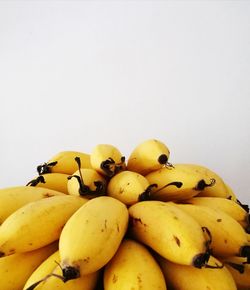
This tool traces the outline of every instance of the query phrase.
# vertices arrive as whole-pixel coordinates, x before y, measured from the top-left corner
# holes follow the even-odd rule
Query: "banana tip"
[[[61,270],[63,271],[64,282],[67,282],[69,280],[75,279],[80,277],[80,272],[78,268],[70,266],[67,266]]]

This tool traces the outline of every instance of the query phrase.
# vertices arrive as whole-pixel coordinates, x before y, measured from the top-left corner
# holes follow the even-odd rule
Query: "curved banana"
[[[79,289],[90,290],[94,290],[97,283],[98,276],[98,272],[92,273],[88,275],[83,276],[77,279],[71,280],[66,283],[63,281],[62,272],[59,265],[56,263],[60,263],[59,250],[49,257],[35,270],[26,282],[25,286],[24,286],[23,290],[33,289],[38,290],[49,290],[53,289],[62,290],[72,290]],[[38,285],[34,288],[31,288],[36,285]]]
[[[184,200],[192,197],[197,195],[208,187],[214,186],[215,180],[205,176],[196,170],[188,164],[175,164],[174,167],[164,168],[152,172],[145,176],[150,184],[155,184],[158,186],[152,190],[151,199],[166,201],[173,201]]]
[[[226,213],[236,220],[236,221],[240,223],[242,227],[246,230],[246,232],[250,233],[250,219],[249,214],[241,205],[236,202],[232,200],[227,199],[218,197],[194,197],[194,198],[187,200],[186,203],[187,203],[204,206],[220,210]]]
[[[237,290],[237,288],[233,278],[229,271],[225,267],[221,268],[217,268],[216,266],[223,264],[218,260],[211,256],[208,262],[211,265],[215,266],[213,269],[207,268],[198,269],[194,267],[173,263],[161,257],[159,258],[160,264],[166,280],[167,284],[171,289],[186,290]]]
[[[225,265],[230,272],[233,277],[236,284],[238,290],[249,290],[250,288],[250,264],[246,263],[245,259],[241,257],[230,257],[224,260]]]
[[[128,212],[126,206],[119,201],[111,197],[102,196],[90,200],[77,211],[68,221],[62,231],[59,242],[59,248],[61,260],[61,265],[65,281],[95,272],[105,265],[113,257],[119,246],[126,231],[128,223]]]
[[[150,198],[151,189],[152,187],[144,176],[138,173],[126,170],[119,173],[112,177],[108,183],[107,192],[108,195],[117,199],[121,201],[127,205],[131,205],[141,200],[145,200]]]
[[[133,171],[145,175],[151,172],[162,168],[162,167],[170,165],[168,162],[170,152],[167,146],[162,142],[158,140],[154,139],[150,139],[141,143],[134,149],[129,157],[127,167],[128,171]]]
[[[9,216],[18,209],[23,206],[31,202],[42,199],[54,196],[60,195],[64,195],[63,193],[59,192],[49,189],[45,188],[41,188],[22,186],[18,186],[16,187],[10,187],[2,189],[0,189],[0,224]]]
[[[216,173],[210,169],[204,166],[195,164],[181,164],[184,166],[186,165],[191,168],[198,173],[200,173],[203,177],[204,175],[204,179],[209,180],[215,180],[215,181],[214,185],[209,187],[209,186],[204,188],[199,195],[200,196],[208,196],[221,197],[228,198],[229,196],[227,187],[223,179]]]
[[[14,253],[30,251],[46,245],[58,239],[64,225],[71,215],[88,200],[83,198],[66,195],[56,196],[32,202],[20,208],[8,217],[3,223],[0,228],[0,257],[9,255]]]
[[[244,230],[241,225],[230,216],[224,212],[220,210],[218,210],[205,206],[189,204],[177,204],[176,206],[180,209],[184,211],[197,221],[201,225],[199,226],[205,227],[210,231],[212,240],[211,245],[212,251],[215,256],[221,257],[238,255],[242,255],[247,256],[250,254],[245,231]]]
[[[41,175],[47,173],[62,173],[72,175],[78,168],[77,164],[75,160],[76,157],[79,157],[81,161],[81,167],[84,168],[92,168],[90,162],[90,155],[82,152],[72,151],[62,151],[57,154],[50,159],[49,161],[38,166],[37,167],[38,174]]]
[[[150,247],[159,254],[169,260],[178,263],[186,265],[193,265],[200,268],[206,265],[208,253],[206,238],[201,227],[195,219],[181,210],[172,202],[150,201],[143,201],[133,205],[129,208],[129,212],[131,220],[131,224],[130,229],[132,237]]]
[[[94,148],[90,156],[90,158],[91,166],[98,172],[106,176],[111,177],[123,170],[125,170],[126,166],[125,162],[125,158],[121,153],[115,146],[108,144],[100,144],[95,147]]]
[[[68,174],[60,173],[45,173],[47,174],[40,175],[29,182],[28,181],[27,186],[29,186],[47,188],[61,192],[65,194],[68,194],[67,183],[68,185],[68,179],[69,175]]]
[[[52,244],[36,250],[24,253],[18,253],[5,257],[0,258],[0,289],[5,290],[18,290],[22,289],[26,281],[35,269],[49,256],[55,251],[57,250],[57,243],[52,243]]]
[[[141,290],[139,289],[148,290],[156,289],[161,290],[167,290],[166,285],[162,271],[158,264],[145,246],[135,241],[131,240],[124,240],[121,244],[118,250],[115,255],[111,260],[105,267],[104,274],[104,290],[126,290],[128,289]]]
[[[79,160],[77,160],[79,169],[72,175],[68,177],[68,183],[67,185],[69,194],[73,195],[82,196],[86,197],[91,198],[99,196],[107,194],[106,193],[106,185],[107,183],[104,177],[97,172],[96,170],[88,168],[81,168],[81,163],[80,165]]]

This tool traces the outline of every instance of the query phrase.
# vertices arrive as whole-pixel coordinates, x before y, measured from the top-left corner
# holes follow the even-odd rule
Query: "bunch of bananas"
[[[241,204],[232,190],[216,173],[203,166],[191,164],[170,164],[168,147],[159,140],[151,139],[143,142],[134,149],[127,160],[116,147],[108,144],[98,144],[90,154],[70,151],[61,152],[36,168],[39,174],[23,186],[0,189],[0,290],[52,290],[56,289],[93,290],[167,290],[223,290],[250,289],[250,220],[247,205]]]

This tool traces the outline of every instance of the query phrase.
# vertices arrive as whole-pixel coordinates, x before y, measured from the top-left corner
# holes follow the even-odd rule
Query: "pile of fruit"
[[[223,290],[250,289],[250,220],[247,205],[242,204],[229,186],[214,172],[204,166],[191,164],[175,164],[169,162],[169,149],[163,142],[154,139],[141,142],[126,159],[115,146],[107,144],[98,144],[90,154],[69,151],[61,152],[36,168],[39,174],[25,185],[0,189],[0,290],[52,290],[56,289],[89,290],[163,290],[167,289],[180,290]]]

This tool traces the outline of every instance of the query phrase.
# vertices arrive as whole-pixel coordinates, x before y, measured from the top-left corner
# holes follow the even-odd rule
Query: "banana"
[[[206,236],[203,232],[203,230],[196,220],[181,210],[172,202],[150,201],[143,201],[133,205],[129,208],[129,212],[131,220],[131,224],[130,229],[132,237],[150,247],[159,254],[169,260],[178,263],[186,265],[193,265],[200,268],[206,265],[207,259],[209,256],[209,250],[207,246]]]
[[[134,149],[129,157],[127,167],[128,171],[133,171],[145,175],[153,171],[160,169],[165,166],[169,166],[168,160],[169,158],[170,152],[167,146],[162,142],[158,140],[154,139],[150,139],[141,143]]]
[[[249,214],[241,205],[236,202],[232,200],[227,199],[218,197],[194,197],[194,198],[187,200],[186,203],[188,203],[198,205],[205,206],[223,211],[229,215],[242,225],[242,226],[246,231],[246,232],[250,233],[250,221]]]
[[[68,185],[68,179],[69,175],[68,174],[60,173],[48,173],[46,174],[40,175],[31,180],[27,185],[28,186],[40,187],[47,188],[61,192],[65,193],[63,194],[68,194],[67,183]]]
[[[250,288],[250,264],[247,264],[244,258],[240,257],[230,257],[222,261],[226,264],[225,265],[230,272],[234,279],[238,290],[249,290]]]
[[[62,231],[59,242],[59,249],[61,260],[61,266],[63,270],[63,275],[66,281],[95,272],[101,268],[113,257],[119,246],[126,231],[128,223],[128,212],[126,206],[119,201],[111,197],[105,196],[101,196],[90,200],[77,211],[68,221]]]
[[[20,208],[8,217],[3,223],[0,228],[0,257],[20,252],[31,251],[46,245],[58,239],[64,225],[71,215],[88,200],[83,198],[73,196],[63,195],[61,196],[56,196],[32,202]]]
[[[117,199],[121,201],[127,205],[131,205],[139,201],[149,199],[150,197],[151,189],[155,186],[149,184],[148,180],[142,175],[138,173],[126,170],[119,173],[112,177],[108,183],[107,192],[108,195]]]
[[[91,166],[98,172],[106,176],[111,177],[123,170],[125,170],[126,166],[125,162],[125,158],[121,153],[115,146],[107,144],[100,144],[95,147],[94,148],[90,156],[90,158]]]
[[[78,169],[77,164],[75,161],[75,158],[78,157],[80,158],[82,166],[82,168],[91,168],[90,159],[90,155],[82,152],[72,151],[62,151],[57,154],[50,159],[49,161],[38,166],[37,167],[38,174],[41,175],[47,173],[62,173],[71,175],[72,174]]]
[[[167,286],[171,289],[186,290],[237,290],[237,288],[233,278],[229,271],[225,267],[221,268],[216,266],[223,264],[218,260],[212,256],[210,256],[208,263],[216,268],[204,268],[200,269],[190,266],[173,263],[161,257],[160,256],[159,261],[167,283]]]
[[[235,256],[246,256],[250,255],[250,248],[247,244],[247,239],[246,234],[244,230],[241,225],[230,216],[224,212],[220,210],[215,209],[205,206],[189,204],[175,204],[178,208],[184,211],[196,220],[202,227],[206,227],[211,233],[211,246],[213,254],[217,257]]]
[[[33,251],[22,253],[18,253],[5,257],[0,258],[0,290],[18,290],[22,289],[26,281],[35,269],[49,256],[55,251],[57,250],[58,243],[56,242]]]
[[[215,180],[215,181],[214,185],[209,187],[209,186],[204,188],[199,195],[200,196],[208,196],[221,197],[228,198],[229,196],[227,187],[223,179],[216,173],[210,169],[204,166],[195,164],[181,164],[184,166],[186,165],[191,168],[196,172],[202,174],[200,175],[204,176],[204,179],[211,180]]]
[[[68,177],[68,183],[67,185],[69,194],[80,196],[78,195],[84,196],[89,198],[94,197],[107,194],[106,193],[106,183],[107,183],[104,177],[97,172],[96,170],[87,168],[81,168],[80,160],[76,158],[76,160],[78,164],[78,170],[72,175]]]
[[[152,190],[151,199],[166,201],[173,201],[184,200],[192,197],[197,195],[208,187],[214,186],[215,180],[203,175],[188,164],[175,164],[174,167],[164,168],[152,172],[145,176],[150,184],[155,184],[158,186]]]
[[[49,189],[43,188],[39,188],[24,186],[17,186],[15,187],[10,187],[2,189],[0,189],[0,205],[1,203],[0,212],[0,225],[2,224],[5,219],[18,209],[23,206],[31,202],[42,199],[54,196],[60,195],[64,195],[63,193],[59,192]]]
[[[25,286],[24,286],[23,290],[29,290],[33,289],[40,290],[49,290],[53,289],[62,290],[72,290],[79,289],[90,290],[94,290],[98,277],[98,272],[92,273],[88,275],[83,276],[77,279],[71,280],[66,283],[65,284],[61,276],[61,267],[56,263],[60,263],[59,251],[56,251],[41,264],[32,274],[26,282]]]
[[[118,250],[115,255],[111,260],[105,267],[104,274],[104,290],[125,290],[129,289],[140,290],[140,289],[149,290],[155,289],[162,290],[167,290],[166,285],[163,274],[160,267],[155,260],[146,247],[139,243],[135,241],[131,240],[124,240],[121,244]]]

